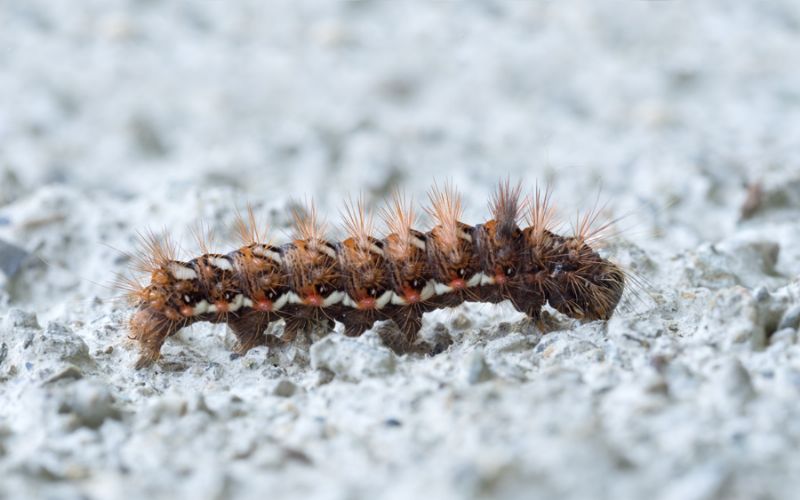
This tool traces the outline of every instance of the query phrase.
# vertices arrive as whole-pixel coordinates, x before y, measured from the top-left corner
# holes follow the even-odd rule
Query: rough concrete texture
[[[592,2],[307,0],[212,2],[0,0],[0,241],[15,252],[1,252],[0,297],[0,498],[312,498],[316,499],[533,498],[773,499],[795,497],[800,488],[800,348],[797,337],[800,315],[800,75],[796,64],[800,42],[800,5],[795,1],[628,2],[611,5]],[[197,252],[187,229],[199,219],[216,232],[219,251],[234,248],[230,227],[236,211],[250,202],[283,241],[292,204],[312,195],[333,224],[343,199],[361,193],[374,209],[392,188],[401,187],[420,203],[433,179],[452,179],[464,191],[465,222],[481,222],[492,186],[507,174],[527,185],[550,183],[567,232],[577,210],[608,202],[600,212],[618,231],[603,250],[639,279],[611,321],[581,324],[551,312],[545,334],[507,305],[470,304],[425,316],[424,336],[453,338],[447,350],[433,357],[393,355],[374,331],[354,340],[338,334],[278,349],[256,348],[242,357],[230,356],[234,337],[222,327],[198,324],[166,343],[163,359],[150,370],[134,371],[136,350],[124,331],[129,308],[109,285],[128,267],[138,231],[163,228],[183,242],[183,256]]]

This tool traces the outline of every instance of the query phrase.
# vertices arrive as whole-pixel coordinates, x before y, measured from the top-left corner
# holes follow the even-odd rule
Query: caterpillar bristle
[[[576,217],[576,221],[573,227],[573,237],[582,244],[595,245],[611,236],[611,230],[616,220],[605,217],[603,215],[607,208],[606,204],[600,205],[598,198],[592,208],[582,214],[578,213]]]
[[[366,210],[364,200],[361,195],[355,202],[351,199],[345,202],[341,213],[346,234],[356,242],[359,248],[364,249],[368,249],[372,243],[374,223],[373,215]]]
[[[435,183],[428,193],[430,206],[426,209],[437,225],[431,231],[442,251],[447,254],[451,254],[456,258],[460,254],[462,234],[460,219],[463,211],[461,197],[455,187],[447,180],[441,188]]]
[[[113,281],[111,286],[113,290],[121,292],[123,297],[131,304],[136,305],[141,300],[145,298],[143,293],[146,287],[138,277],[126,275],[118,275]]]
[[[314,202],[311,200],[300,204],[296,204],[291,210],[293,222],[293,238],[296,240],[302,240],[310,242],[319,242],[325,240],[327,229],[327,223],[318,216],[317,210]]]
[[[554,207],[551,202],[552,191],[549,186],[543,189],[537,185],[532,196],[529,197],[528,206],[527,222],[531,228],[530,235],[531,243],[536,246],[540,246],[548,233],[552,233],[554,230],[556,212]]]
[[[247,204],[246,217],[237,209],[235,213],[234,228],[239,242],[246,246],[265,244],[269,243],[268,235],[270,231],[266,225],[259,225],[252,205]]]
[[[435,184],[429,192],[429,212],[436,224],[427,233],[414,229],[415,213],[409,201],[397,191],[380,213],[389,231],[383,238],[373,237],[374,221],[363,198],[347,200],[341,212],[346,238],[336,243],[326,239],[326,227],[312,201],[292,208],[293,230],[292,241],[275,247],[267,242],[267,232],[259,228],[251,206],[245,216],[236,212],[235,228],[243,246],[227,254],[211,253],[208,232],[198,225],[193,232],[203,253],[186,263],[176,259],[177,247],[170,239],[150,232],[140,236],[143,253],[135,262],[137,269],[150,275],[149,284],[125,276],[117,281],[137,309],[130,321],[131,336],[140,343],[141,353],[137,368],[156,362],[165,339],[194,322],[226,323],[237,336],[239,353],[258,345],[282,345],[313,329],[331,330],[336,321],[343,323],[345,335],[358,336],[379,321],[389,320],[398,326],[379,330],[380,337],[397,352],[433,352],[443,347],[423,347],[418,338],[423,314],[434,309],[452,307],[467,301],[494,303],[509,300],[515,308],[537,320],[545,303],[567,316],[583,320],[608,320],[617,308],[625,290],[638,287],[637,277],[599,255],[593,245],[602,242],[612,223],[600,223],[602,209],[594,209],[577,218],[572,236],[557,235],[550,190],[537,187],[531,196],[523,198],[521,184],[506,179],[498,184],[489,205],[492,219],[472,227],[462,221],[461,197],[451,183]],[[279,319],[286,322],[281,338],[263,334],[266,327]],[[524,212],[528,227],[518,227]]]
[[[416,220],[416,215],[410,200],[398,190],[394,190],[391,196],[391,200],[390,205],[381,209],[381,216],[392,240],[392,244],[387,246],[386,251],[397,259],[408,258],[414,254],[413,249],[413,226]]]
[[[496,234],[499,239],[511,239],[518,230],[518,221],[525,207],[525,201],[522,197],[522,183],[518,182],[512,186],[510,179],[506,177],[506,180],[498,183],[489,205],[489,209],[492,216],[496,223]]]
[[[190,233],[200,254],[206,254],[211,253],[211,249],[215,240],[215,235],[212,229],[203,222],[199,221],[190,227]]]
[[[169,262],[176,259],[178,251],[177,243],[173,240],[165,233],[156,233],[150,229],[145,231],[137,233],[138,252],[135,254],[133,267],[135,271],[145,274],[149,274],[155,270],[161,268]]]

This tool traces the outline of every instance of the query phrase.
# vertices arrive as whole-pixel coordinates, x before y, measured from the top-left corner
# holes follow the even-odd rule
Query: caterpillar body
[[[139,342],[141,354],[135,366],[142,368],[158,360],[163,342],[182,328],[199,321],[226,323],[237,337],[241,353],[257,345],[291,342],[304,329],[320,325],[331,330],[337,321],[343,324],[345,336],[359,336],[377,321],[392,320],[401,333],[382,337],[396,353],[415,351],[423,314],[434,309],[457,306],[465,301],[497,303],[508,299],[516,309],[536,320],[545,304],[570,317],[589,320],[606,320],[614,313],[625,288],[625,271],[600,255],[592,247],[600,232],[593,225],[598,214],[589,213],[579,220],[573,235],[563,236],[555,233],[548,192],[536,191],[533,197],[523,198],[520,183],[513,186],[507,181],[498,185],[490,205],[492,220],[473,226],[461,222],[461,196],[449,185],[431,188],[429,212],[436,224],[427,233],[414,229],[415,213],[405,199],[397,194],[382,215],[389,232],[383,239],[372,236],[372,217],[367,215],[362,202],[347,204],[344,215],[347,238],[339,242],[329,241],[312,205],[308,211],[294,211],[294,240],[281,245],[268,244],[256,228],[252,211],[237,223],[245,245],[227,254],[207,253],[188,261],[176,260],[174,245],[152,235],[145,239],[145,250],[137,265],[150,276],[149,284],[128,280],[126,289],[136,308],[129,325],[131,336]],[[280,319],[286,322],[281,338],[264,334],[267,325]],[[528,227],[518,227],[524,211]]]

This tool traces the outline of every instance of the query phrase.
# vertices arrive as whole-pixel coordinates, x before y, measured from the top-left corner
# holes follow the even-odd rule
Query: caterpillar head
[[[625,287],[625,275],[623,270],[611,261],[604,259],[579,237],[562,238],[559,255],[551,259],[550,277],[553,289],[548,299],[552,307],[574,318],[590,320],[610,318],[619,302]]]
[[[205,300],[199,275],[193,264],[173,260],[164,263],[152,271],[150,284],[142,290],[140,307],[152,309],[160,312],[170,320],[175,321],[195,316],[206,312],[207,304]]]

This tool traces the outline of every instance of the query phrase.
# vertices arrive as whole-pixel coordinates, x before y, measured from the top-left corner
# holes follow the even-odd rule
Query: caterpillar
[[[536,189],[532,196],[523,196],[520,182],[513,186],[508,180],[499,183],[489,204],[491,219],[474,227],[462,222],[462,199],[451,183],[430,188],[428,212],[435,224],[427,233],[414,228],[418,215],[404,196],[396,193],[381,214],[388,233],[382,238],[373,237],[373,216],[366,211],[362,200],[346,203],[343,215],[346,238],[338,243],[327,240],[325,223],[320,220],[312,202],[305,210],[293,209],[294,229],[290,242],[274,246],[257,227],[252,208],[245,217],[237,213],[237,228],[244,245],[228,254],[206,252],[190,261],[177,260],[175,243],[150,233],[142,238],[144,248],[136,268],[150,277],[147,285],[134,278],[126,280],[126,292],[135,309],[129,323],[130,335],[140,346],[137,370],[156,362],[166,339],[195,322],[226,323],[238,339],[238,351],[243,353],[254,347],[292,342],[300,332],[318,325],[330,331],[338,321],[344,325],[344,335],[359,336],[378,321],[390,320],[396,324],[395,333],[382,338],[397,354],[415,351],[424,313],[440,308],[453,307],[465,301],[496,303],[509,300],[517,310],[537,320],[545,304],[570,317],[585,320],[609,320],[621,299],[627,278],[622,268],[599,255],[592,246],[604,228],[594,228],[598,213],[593,211],[581,217],[569,237],[556,234],[549,190]],[[264,334],[269,323],[286,321],[281,337]],[[528,227],[518,226],[524,217]]]

